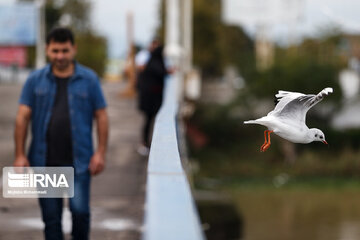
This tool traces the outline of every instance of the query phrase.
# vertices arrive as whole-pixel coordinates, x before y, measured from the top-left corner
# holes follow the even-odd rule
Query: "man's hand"
[[[14,162],[13,165],[15,167],[29,167],[30,164],[29,163],[28,158],[27,160],[26,156],[23,155],[21,156],[16,157]]]
[[[102,171],[104,171],[103,170],[105,166],[105,155],[107,146],[108,132],[108,118],[105,107],[104,109],[100,109],[95,112],[95,117],[97,126],[98,140],[98,147],[95,153],[92,157],[90,161],[89,168],[90,172],[92,175],[96,175]]]
[[[30,120],[32,111],[30,107],[26,105],[20,104],[16,118],[15,125],[14,137],[15,143],[15,159],[13,165],[15,167],[28,167],[29,165],[29,161],[25,155],[25,143],[27,134],[27,130]]]
[[[105,155],[99,152],[96,152],[92,157],[90,161],[89,168],[91,175],[96,175],[103,171],[103,170],[105,166]]]

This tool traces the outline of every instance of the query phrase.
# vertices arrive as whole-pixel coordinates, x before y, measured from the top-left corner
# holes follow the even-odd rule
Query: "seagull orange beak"
[[[328,144],[325,140],[321,142],[325,143],[324,144],[328,145]]]

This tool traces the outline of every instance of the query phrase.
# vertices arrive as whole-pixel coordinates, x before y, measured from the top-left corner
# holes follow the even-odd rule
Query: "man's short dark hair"
[[[48,44],[52,41],[57,42],[64,43],[68,41],[70,41],[73,46],[74,44],[74,36],[71,30],[67,28],[62,27],[58,27],[53,29],[48,33],[46,40],[47,45]]]

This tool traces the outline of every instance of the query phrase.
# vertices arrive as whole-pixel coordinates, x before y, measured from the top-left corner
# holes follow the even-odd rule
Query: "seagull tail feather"
[[[247,121],[244,121],[244,124],[257,124],[259,123],[255,120],[251,120]]]

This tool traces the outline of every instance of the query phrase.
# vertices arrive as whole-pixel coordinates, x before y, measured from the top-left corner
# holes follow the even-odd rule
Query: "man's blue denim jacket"
[[[106,103],[100,85],[99,79],[93,71],[75,62],[75,70],[68,83],[68,93],[69,115],[70,116],[74,166],[76,173],[82,173],[88,170],[88,165],[93,154],[92,125],[95,111],[106,107]],[[56,93],[56,85],[55,78],[51,70],[50,64],[42,69],[32,72],[28,78],[23,88],[19,102],[30,107],[32,111],[31,118],[31,122],[32,138],[28,156],[31,166],[45,166],[47,150],[46,134],[51,115]]]

